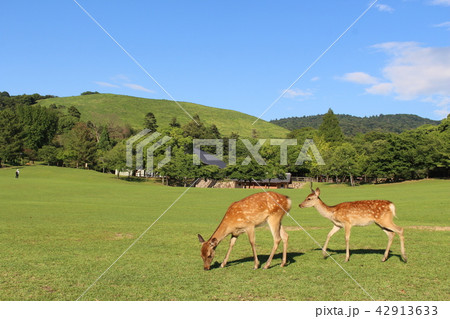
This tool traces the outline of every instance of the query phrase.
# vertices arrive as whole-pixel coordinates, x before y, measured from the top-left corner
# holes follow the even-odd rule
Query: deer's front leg
[[[226,265],[230,255],[233,247],[238,237],[232,236],[230,240],[230,243],[229,248],[226,255],[224,260],[221,265],[221,268],[224,268]]]
[[[326,258],[328,256],[327,252],[327,248],[330,238],[338,231],[343,228],[335,225],[334,226],[330,232],[328,233],[326,241],[322,249],[322,253],[324,258]]]

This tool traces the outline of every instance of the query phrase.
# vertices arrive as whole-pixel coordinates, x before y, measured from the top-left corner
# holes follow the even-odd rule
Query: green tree
[[[172,147],[171,158],[169,162],[160,168],[155,167],[154,170],[160,174],[168,179],[167,183],[182,185],[185,187],[187,186],[189,180],[200,177],[200,166],[194,164],[193,159],[193,155],[189,154],[184,151],[184,147],[174,146],[176,147]],[[155,163],[161,162],[163,154],[155,157]]]
[[[104,126],[101,133],[97,146],[99,150],[106,151],[110,150],[112,147],[112,143],[110,139],[108,128],[105,126]]]
[[[144,120],[144,127],[145,129],[149,129],[150,131],[155,132],[156,131],[158,127],[157,122],[155,115],[151,112],[150,112],[146,114]]]
[[[119,173],[128,169],[126,165],[126,146],[124,142],[120,142],[113,147],[113,148],[106,152],[104,157],[105,167],[110,170],[118,172],[117,173],[117,178],[119,178]]]
[[[57,163],[58,159],[58,150],[55,146],[51,145],[45,145],[40,149],[38,151],[38,155],[39,159],[47,163],[47,165],[53,165]]]
[[[85,95],[100,94],[99,92],[95,91],[86,91],[84,92],[83,92],[79,95],[83,95],[81,96]]]
[[[56,111],[48,108],[42,107],[38,105],[21,105],[15,107],[15,111],[22,125],[24,133],[24,147],[35,152],[44,145],[49,144],[54,137],[57,131],[59,118]]]
[[[230,165],[225,168],[225,175],[232,179],[236,179],[248,182],[250,184],[253,180],[257,180],[255,181],[266,179],[266,171],[263,164],[262,166],[253,159],[246,165],[242,165],[244,158],[240,156],[237,160],[236,165]]]
[[[58,122],[57,135],[60,135],[66,133],[72,129],[79,121],[79,118],[74,117],[69,115],[61,115],[59,118]]]
[[[65,153],[66,160],[77,168],[81,165],[88,167],[89,165],[94,163],[96,151],[96,141],[94,136],[90,130],[85,123],[79,121],[74,127],[74,128],[63,137],[63,142]]]
[[[11,109],[6,109],[0,112],[0,168],[2,162],[17,163],[22,156],[25,135],[24,134],[23,127],[16,113]]]
[[[68,115],[73,117],[79,120],[81,117],[81,112],[74,106],[70,106],[68,109]]]
[[[339,144],[344,140],[344,136],[341,129],[339,125],[339,120],[333,112],[331,108],[327,112],[323,117],[322,123],[319,128],[319,134],[323,137],[325,141],[335,144]]]
[[[188,136],[192,138],[204,138],[204,134],[206,129],[198,114],[193,115],[193,120],[189,122],[182,127],[184,136]]]
[[[221,138],[221,134],[220,134],[219,130],[215,124],[212,124],[208,129],[208,138],[214,139],[218,139]]]
[[[351,186],[355,185],[354,177],[360,175],[360,168],[358,159],[358,155],[354,147],[349,143],[343,143],[343,144],[335,148],[332,155],[330,169],[333,174],[337,177],[349,177],[350,182]]]
[[[193,138],[194,139],[212,139],[221,138],[221,134],[215,124],[208,127],[202,122],[199,116],[195,114],[192,121],[191,121],[182,127],[184,132],[184,136]]]
[[[178,122],[176,117],[173,117],[171,120],[171,122],[169,124],[170,127],[175,128],[180,128],[181,126],[179,122]]]

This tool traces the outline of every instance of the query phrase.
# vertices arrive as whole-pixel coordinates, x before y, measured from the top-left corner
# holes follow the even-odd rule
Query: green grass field
[[[113,176],[90,171],[42,166],[22,167],[20,179],[14,179],[14,168],[0,168],[0,300],[75,300],[187,189],[166,187],[150,182],[140,183],[117,180]],[[240,189],[192,189],[180,198],[142,238],[83,296],[82,300],[370,300],[369,296],[348,277],[331,258],[323,259],[317,244],[288,217],[283,220],[289,232],[288,266],[280,268],[281,246],[269,270],[252,270],[253,264],[251,249],[245,234],[239,238],[226,268],[214,268],[208,272],[203,270],[197,233],[208,239],[217,226],[230,203],[257,191]],[[438,180],[425,180],[395,184],[362,186],[352,188],[342,185],[321,185],[321,198],[329,205],[344,201],[366,199],[391,199],[397,206],[397,224],[405,228],[406,251],[409,259],[407,265],[400,261],[399,239],[396,235],[391,251],[391,257],[384,263],[380,262],[387,243],[387,236],[375,225],[353,229],[350,245],[352,254],[349,262],[344,264],[345,250],[344,231],[337,233],[331,240],[329,246],[333,258],[376,300],[450,300],[449,268],[450,181]],[[322,245],[332,225],[312,208],[301,210],[298,205],[308,193],[307,188],[298,190],[279,190],[293,199],[292,216],[305,230]],[[257,250],[262,264],[267,258],[273,242],[270,232],[265,226],[256,231]],[[215,261],[221,262],[228,246],[228,238],[218,246]]]
[[[148,99],[129,96],[109,94],[94,94],[90,95],[76,96],[40,100],[39,105],[48,106],[52,104],[63,105],[67,107],[74,106],[78,108],[82,115],[81,120],[86,121],[90,120],[94,123],[103,125],[112,123],[121,124],[127,123],[137,130],[143,129],[143,122],[145,115],[149,112],[153,112],[157,120],[159,128],[167,128],[172,118],[177,117],[178,122],[184,125],[192,120],[175,102],[167,100]],[[233,132],[237,133],[242,137],[251,137],[253,128],[257,131],[258,137],[263,138],[284,138],[289,130],[263,120],[260,120],[253,125],[248,124],[253,123],[257,118],[247,114],[231,110],[223,109],[185,102],[178,102],[191,116],[198,114],[203,122],[207,125],[215,124],[221,133],[228,136]]]

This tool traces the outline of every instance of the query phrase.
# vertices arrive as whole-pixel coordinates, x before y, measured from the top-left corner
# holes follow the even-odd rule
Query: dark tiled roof
[[[286,177],[283,179],[278,178],[270,179],[258,180],[255,182],[260,183],[266,183],[264,184],[273,183],[290,183],[291,179],[291,173],[286,173]],[[237,180],[235,181],[242,182],[247,182],[244,180]]]

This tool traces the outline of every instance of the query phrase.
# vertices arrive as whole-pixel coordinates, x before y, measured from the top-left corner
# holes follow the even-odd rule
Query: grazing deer
[[[319,187],[314,191],[311,186],[312,193],[299,205],[300,208],[311,207],[315,207],[322,216],[329,219],[335,225],[328,235],[322,250],[325,259],[327,255],[326,249],[330,239],[333,235],[343,227],[345,228],[346,250],[346,263],[350,258],[349,245],[351,226],[366,226],[374,222],[388,235],[388,244],[382,260],[383,262],[388,258],[389,252],[395,233],[399,234],[401,246],[401,253],[403,261],[406,262],[407,258],[405,254],[403,228],[398,226],[393,223],[393,218],[395,215],[395,207],[392,202],[385,200],[367,200],[341,203],[334,206],[328,206],[319,198],[320,192]]]
[[[262,192],[247,197],[230,205],[221,222],[209,240],[205,241],[199,233],[198,238],[201,244],[202,242],[201,254],[204,264],[204,270],[209,270],[212,261],[214,257],[216,247],[227,235],[231,234],[230,244],[224,260],[221,265],[222,269],[226,265],[232,249],[239,235],[245,232],[247,233],[253,253],[254,259],[254,269],[259,268],[259,262],[256,251],[255,244],[255,227],[263,224],[267,222],[271,231],[273,236],[274,244],[270,255],[263,269],[268,268],[281,240],[283,241],[283,254],[281,268],[286,264],[288,239],[288,235],[281,225],[282,218],[291,209],[291,200],[286,196],[272,192]]]

